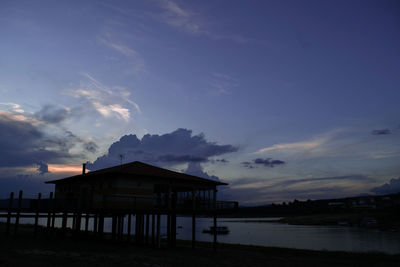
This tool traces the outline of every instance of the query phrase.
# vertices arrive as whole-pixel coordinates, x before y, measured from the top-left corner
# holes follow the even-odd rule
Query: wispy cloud
[[[392,134],[392,131],[388,129],[378,129],[380,130],[375,130],[371,131],[371,134],[374,135],[387,135]]]
[[[19,104],[8,102],[6,103],[2,102],[1,101],[0,106],[5,106],[12,111],[16,113],[24,113],[24,111]]]
[[[283,150],[304,149],[313,149],[318,147],[325,143],[327,140],[327,138],[318,138],[313,140],[288,143],[276,144],[268,147],[262,148],[252,154],[264,154],[262,153],[278,150]]]
[[[235,79],[231,76],[226,74],[218,73],[214,72],[213,74],[212,72],[212,77],[211,86],[215,89],[213,93],[217,95],[226,95],[231,94],[233,89],[238,86],[238,85]]]
[[[207,18],[202,14],[187,6],[176,1],[168,0],[159,0],[155,1],[157,7],[163,10],[159,13],[149,13],[150,16],[178,30],[194,35],[204,36],[216,40],[229,40],[239,44],[251,43],[268,44],[265,42],[249,38],[237,33],[229,34],[217,32],[214,28],[210,18]]]
[[[145,70],[145,61],[142,55],[134,49],[126,44],[123,43],[115,37],[114,36],[110,31],[103,31],[98,40],[101,44],[106,46],[110,48],[121,55],[125,57],[125,59],[129,61],[132,67],[131,71],[136,72],[140,72]]]
[[[111,88],[105,85],[87,73],[82,74],[88,79],[89,83],[82,83],[78,89],[74,89],[69,92],[74,97],[86,99],[97,112],[106,118],[115,117],[129,122],[131,115],[131,110],[127,107],[122,106],[125,104],[129,104],[135,108],[136,112],[141,113],[139,105],[135,102],[130,99],[130,92],[126,88],[115,86]]]

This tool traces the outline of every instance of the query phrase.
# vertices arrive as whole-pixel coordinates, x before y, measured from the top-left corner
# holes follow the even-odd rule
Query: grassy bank
[[[400,255],[395,255],[317,251],[251,246],[224,244],[220,244],[217,251],[212,250],[212,244],[199,242],[196,249],[192,250],[188,241],[178,241],[177,248],[170,248],[164,247],[157,249],[129,244],[125,242],[100,241],[88,238],[78,240],[71,237],[65,238],[40,234],[35,240],[29,227],[23,227],[17,236],[5,238],[2,232],[0,246],[0,266],[122,266],[227,266],[397,266],[400,261]]]

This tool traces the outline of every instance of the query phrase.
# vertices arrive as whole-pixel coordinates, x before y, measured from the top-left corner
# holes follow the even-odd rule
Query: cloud
[[[274,160],[270,158],[262,159],[263,158],[259,158],[255,159],[251,162],[246,161],[241,163],[244,167],[251,169],[256,167],[256,165],[262,165],[265,167],[273,168],[274,167],[277,165],[281,165],[285,164],[285,162],[281,160]]]
[[[56,116],[52,117],[38,116],[38,113],[30,114],[25,114],[13,113],[6,111],[0,111],[0,168],[3,167],[11,168],[16,167],[30,167],[36,165],[38,166],[37,170],[42,174],[49,172],[49,168],[46,164],[64,164],[75,159],[82,160],[84,154],[78,154],[86,151],[93,152],[97,149],[97,145],[92,141],[86,141],[67,130],[56,124],[64,119],[64,116]],[[77,147],[81,152],[71,153],[72,149],[77,152]],[[48,127],[49,121],[55,123]],[[49,110],[45,108],[40,111],[47,110],[44,114]]]
[[[321,199],[345,197],[352,196],[364,193],[368,190],[369,185],[377,181],[373,178],[358,174],[352,175],[329,177],[315,177],[296,179],[286,179],[281,178],[275,179],[249,178],[242,178],[230,182],[230,191],[229,189],[230,198],[246,203],[256,204],[289,201],[296,199],[304,200],[309,199]]]
[[[95,110],[101,115],[106,118],[112,118],[112,117],[124,120],[125,121],[129,121],[131,114],[131,109],[123,105],[128,105],[133,106],[137,113],[141,113],[141,110],[138,104],[130,99],[130,92],[126,88],[115,86],[111,88],[106,86],[87,73],[82,74],[88,79],[88,83],[82,83],[78,89],[69,90],[69,94],[76,98],[85,99],[88,105],[92,107]]]
[[[370,191],[377,194],[382,194],[380,195],[386,194],[399,193],[400,191],[400,177],[398,178],[392,178],[389,182],[377,187],[372,188]]]
[[[192,135],[192,130],[182,129],[178,129],[173,132],[161,135],[154,135],[146,134],[142,139],[138,139],[136,135],[126,135],[121,137],[119,141],[113,143],[109,148],[107,154],[97,158],[94,162],[87,165],[88,169],[94,170],[112,166],[120,163],[120,155],[124,155],[124,162],[138,161],[142,161],[153,164],[157,164],[163,166],[167,166],[179,163],[194,163],[207,162],[210,157],[238,151],[237,147],[230,145],[220,145],[214,142],[207,141],[204,134]]]
[[[302,149],[313,149],[325,143],[328,140],[325,138],[316,138],[316,139],[308,141],[295,142],[291,143],[287,143],[277,144],[267,147],[257,150],[259,151],[254,152],[254,154],[262,154],[266,152],[277,150],[281,150]]]
[[[95,142],[91,141],[84,143],[84,149],[89,152],[94,153],[98,150],[98,146]]]
[[[200,21],[200,17],[192,11],[173,1],[167,0],[157,0],[158,6],[163,12],[156,14],[158,15],[153,14],[153,18],[154,17],[167,24],[177,29],[193,34],[206,33],[201,22]]]
[[[378,130],[372,130],[371,133],[373,135],[385,135],[392,134],[392,131],[388,129],[382,129]]]
[[[273,187],[284,187],[291,186],[296,184],[312,182],[330,182],[347,181],[368,182],[375,182],[375,179],[362,175],[349,175],[345,176],[325,177],[304,178],[300,179],[290,179],[278,182],[270,186]]]
[[[37,171],[38,171],[40,175],[42,175],[46,173],[49,173],[48,166],[46,163],[40,161],[40,162],[37,163],[38,166]]]
[[[212,23],[211,19],[204,16],[199,12],[194,11],[194,9],[190,8],[186,5],[181,5],[178,1],[166,0],[160,0],[156,1],[155,0],[156,6],[162,11],[157,13],[152,12],[148,13],[150,17],[174,28],[192,35],[200,36],[204,36],[214,40],[229,40],[238,44],[253,43],[264,45],[268,44],[266,41],[261,41],[246,37],[236,33],[230,34],[221,33],[215,31],[215,25],[220,25],[221,21]]]
[[[40,120],[46,123],[55,123],[53,124],[59,123],[65,120],[68,116],[70,112],[70,110],[66,108],[59,108],[53,105],[44,105],[39,111],[35,113],[35,117],[36,117]]]
[[[238,86],[237,82],[229,75],[220,73],[213,73],[212,76],[211,86],[215,89],[215,94],[220,95],[227,95],[231,94],[233,89]]]
[[[184,173],[200,177],[216,181],[220,181],[220,178],[216,176],[212,175],[211,176],[209,175],[205,172],[204,171],[200,163],[198,162],[190,162],[188,165],[187,169],[184,172]]]
[[[158,157],[158,159],[162,162],[174,162],[178,163],[183,162],[190,162],[188,163],[197,162],[206,162],[207,160],[207,158],[190,155],[183,155],[175,156],[177,155],[166,154],[168,155],[163,155]]]
[[[258,158],[254,160],[254,164],[260,164],[265,166],[266,167],[271,167],[271,168],[277,165],[281,165],[285,164],[285,162],[280,160],[273,160],[270,158],[265,159],[259,158]]]
[[[102,35],[98,38],[98,41],[102,44],[110,48],[116,52],[123,56],[129,61],[131,69],[135,72],[145,71],[145,61],[142,56],[141,54],[131,47],[122,43],[115,38],[111,32],[112,31],[103,31]]]
[[[6,103],[2,102],[4,103],[0,103],[0,105],[5,106],[10,108],[10,112],[11,111],[15,113],[24,113],[24,111],[19,104],[13,103]]]

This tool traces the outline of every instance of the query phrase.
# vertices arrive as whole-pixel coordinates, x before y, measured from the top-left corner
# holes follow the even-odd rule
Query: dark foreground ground
[[[364,266],[399,266],[400,260],[400,255],[375,254],[316,251],[236,245],[219,244],[218,250],[214,251],[211,244],[205,243],[198,243],[198,247],[194,250],[190,248],[190,242],[184,241],[178,241],[178,248],[166,248],[165,246],[160,249],[138,246],[125,242],[99,241],[92,238],[78,239],[70,237],[62,238],[55,235],[47,236],[40,232],[37,238],[33,238],[33,233],[29,227],[23,227],[17,236],[4,237],[4,226],[0,226],[0,266],[115,266],[237,266]]]

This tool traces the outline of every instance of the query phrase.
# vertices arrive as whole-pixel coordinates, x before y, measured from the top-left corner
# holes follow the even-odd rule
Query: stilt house
[[[130,163],[86,173],[84,164],[82,174],[47,182],[46,183],[55,184],[55,197],[56,209],[77,214],[75,228],[80,228],[80,215],[99,217],[99,223],[96,222],[97,232],[102,233],[104,225],[104,217],[113,217],[113,237],[114,235],[114,217],[122,218],[132,214],[136,215],[136,226],[147,215],[147,235],[148,231],[149,215],[153,216],[152,227],[154,233],[154,222],[157,221],[157,228],[159,228],[160,215],[168,215],[168,240],[170,244],[175,245],[176,227],[176,214],[193,215],[192,233],[193,231],[193,243],[195,239],[195,216],[200,214],[214,216],[214,226],[216,226],[216,216],[219,211],[237,208],[238,202],[217,201],[217,186],[228,185],[225,183],[172,171],[136,161]],[[156,237],[159,243],[159,229],[157,229],[158,237]],[[153,219],[157,214],[157,220]],[[216,243],[216,232],[214,238]]]

